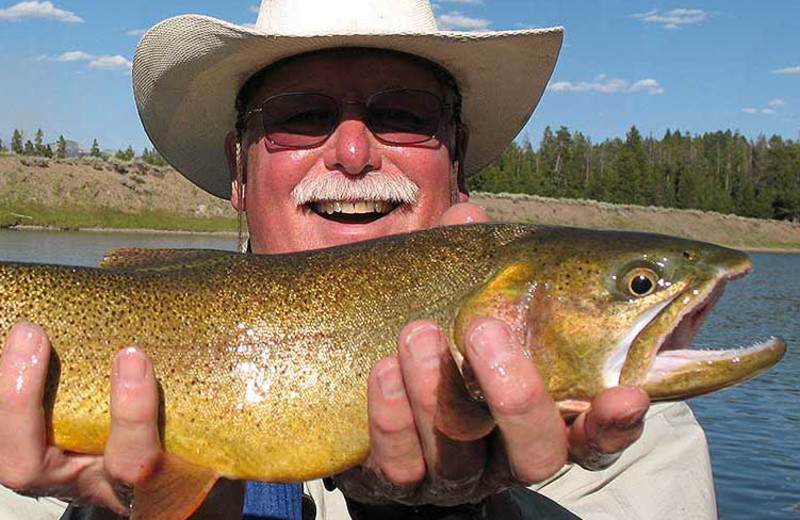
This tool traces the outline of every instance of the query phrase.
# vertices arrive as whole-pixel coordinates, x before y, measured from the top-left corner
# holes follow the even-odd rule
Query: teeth
[[[317,211],[321,213],[331,214],[336,213],[350,214],[379,213],[387,213],[392,210],[392,205],[386,201],[359,201],[355,202],[339,201],[320,201],[315,203]]]

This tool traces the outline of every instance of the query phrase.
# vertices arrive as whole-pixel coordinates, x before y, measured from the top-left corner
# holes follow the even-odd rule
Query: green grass
[[[102,208],[88,208],[68,206],[50,207],[32,204],[10,204],[0,202],[0,227],[7,227],[11,225],[37,225],[69,230],[91,228],[132,229],[145,229],[202,232],[236,232],[237,222],[235,217],[196,217],[165,212],[147,211],[136,213],[126,213],[118,210]]]

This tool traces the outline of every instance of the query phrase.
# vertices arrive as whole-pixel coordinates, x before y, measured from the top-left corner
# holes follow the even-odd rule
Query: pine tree
[[[60,159],[66,158],[66,141],[63,135],[60,135],[57,142],[57,146],[55,156]]]
[[[23,150],[23,154],[31,156],[35,155],[35,148],[33,144],[30,140],[26,140]]]
[[[101,154],[98,142],[96,138],[95,138],[93,142],[92,146],[90,150],[90,157],[101,157]]]
[[[35,134],[34,145],[34,154],[38,156],[44,156],[45,148],[43,142],[44,136],[43,132],[40,127]]]
[[[146,147],[142,154],[142,160],[146,163],[155,166],[166,166],[167,163],[155,149],[150,152]]]
[[[24,150],[22,140],[23,137],[21,132],[16,128],[13,133],[12,139],[11,146],[12,151],[16,154],[23,154]]]
[[[47,158],[52,158],[54,154],[52,148],[50,144],[49,144],[44,147],[44,149],[43,156]]]

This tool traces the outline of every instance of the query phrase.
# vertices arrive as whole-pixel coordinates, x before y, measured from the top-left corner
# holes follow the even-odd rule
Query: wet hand
[[[37,325],[21,323],[14,326],[8,334],[0,361],[0,484],[29,496],[52,496],[75,502],[102,505],[120,514],[129,514],[130,489],[150,474],[162,456],[158,427],[158,393],[152,362],[143,352],[132,347],[119,352],[113,362],[111,377],[111,430],[102,455],[86,455],[63,450],[54,445],[43,405],[46,379],[50,357],[50,343],[44,330]]]
[[[591,469],[601,469],[612,463],[620,453],[641,435],[644,415],[649,405],[648,397],[640,389],[619,387],[605,391],[594,400],[589,411],[579,415],[570,426],[565,423],[534,365],[505,325],[495,319],[478,319],[472,324],[467,334],[466,357],[483,392],[489,410],[469,399],[443,333],[434,323],[422,321],[410,323],[400,333],[398,356],[381,360],[372,371],[368,391],[371,443],[371,454],[365,464],[336,476],[336,482],[349,499],[366,504],[385,504],[389,503],[451,505],[476,502],[510,487],[526,485],[552,477],[569,459]],[[480,222],[488,220],[483,210],[471,204],[459,204],[447,211],[442,220],[447,225],[469,221]]]

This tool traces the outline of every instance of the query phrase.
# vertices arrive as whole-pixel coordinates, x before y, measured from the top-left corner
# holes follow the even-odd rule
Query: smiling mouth
[[[328,200],[326,201],[317,201],[309,203],[306,207],[324,219],[339,223],[352,224],[366,224],[374,222],[384,217],[396,209],[400,204],[382,200],[352,201],[336,201]]]

